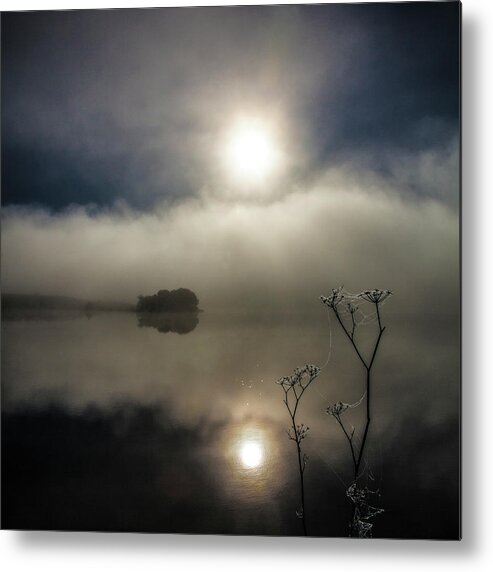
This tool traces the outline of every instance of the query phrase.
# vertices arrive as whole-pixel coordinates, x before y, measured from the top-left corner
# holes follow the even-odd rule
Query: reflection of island
[[[199,322],[198,312],[143,312],[137,314],[139,327],[152,327],[163,333],[167,333],[171,332],[181,334],[187,334],[195,329]]]

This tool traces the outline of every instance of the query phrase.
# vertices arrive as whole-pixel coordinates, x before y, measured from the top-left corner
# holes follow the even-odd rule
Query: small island
[[[199,300],[194,292],[185,288],[181,288],[174,290],[160,290],[156,294],[148,296],[138,296],[137,313],[150,312],[160,313],[167,312],[199,312],[198,306]]]
[[[136,309],[138,317],[139,327],[151,327],[156,329],[161,333],[166,333],[171,332],[181,334],[186,334],[195,329],[199,322],[198,315],[200,311],[198,307],[199,302],[195,293],[188,289],[184,288],[180,288],[175,290],[160,290],[156,294],[148,296],[139,296]]]

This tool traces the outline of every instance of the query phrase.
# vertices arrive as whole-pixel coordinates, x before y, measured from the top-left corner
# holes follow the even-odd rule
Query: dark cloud
[[[362,37],[348,54],[342,53],[341,57],[348,60],[343,81],[336,80],[333,87],[329,73],[320,87],[320,94],[314,111],[319,122],[320,159],[326,157],[333,163],[351,154],[370,155],[372,164],[377,168],[384,168],[390,156],[398,150],[409,153],[442,146],[458,133],[459,105],[459,5],[455,2],[403,3],[396,4],[384,3],[341,6],[334,9],[348,35],[355,30],[361,30]]]

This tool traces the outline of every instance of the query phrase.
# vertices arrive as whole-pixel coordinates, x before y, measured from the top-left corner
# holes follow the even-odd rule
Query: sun
[[[229,134],[226,144],[226,161],[228,169],[236,180],[248,184],[256,184],[264,182],[278,170],[280,160],[278,147],[273,132],[266,123],[256,119],[244,119],[236,124]]]
[[[246,441],[241,444],[239,451],[239,456],[242,463],[245,468],[256,468],[262,463],[263,459],[263,451],[262,447],[258,442],[254,441]]]

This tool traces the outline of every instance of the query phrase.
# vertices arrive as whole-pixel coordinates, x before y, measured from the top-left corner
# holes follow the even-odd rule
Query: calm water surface
[[[344,491],[350,482],[350,462],[347,445],[333,419],[323,413],[328,404],[339,400],[353,402],[362,396],[364,378],[347,342],[334,327],[331,338],[325,312],[308,316],[251,316],[203,312],[196,316],[140,317],[130,313],[58,316],[2,322],[2,448],[3,528],[20,528],[296,535],[303,531],[295,512],[299,505],[295,447],[285,434],[288,420],[276,380],[304,363],[324,364],[331,347],[331,358],[301,405],[299,420],[310,426],[310,435],[303,443],[309,458],[306,474],[308,531],[312,535],[347,536],[351,507]],[[421,318],[388,314],[385,319],[388,326],[374,373],[373,414],[367,472],[369,485],[380,493],[375,503],[386,511],[375,520],[374,536],[441,538],[456,538],[459,533],[459,376],[458,319],[447,316]],[[363,408],[347,420],[360,427]]]

